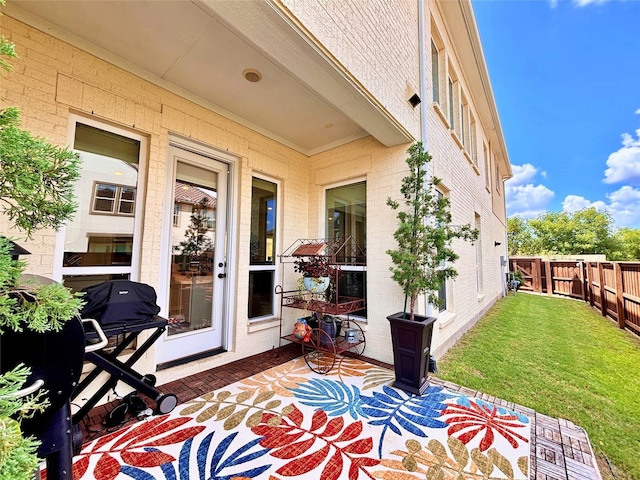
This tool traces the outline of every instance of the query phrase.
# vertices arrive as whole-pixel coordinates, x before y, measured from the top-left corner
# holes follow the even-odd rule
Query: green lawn
[[[602,316],[585,302],[519,293],[500,300],[438,363],[438,377],[534,409],[539,413],[567,419],[586,429],[599,461],[603,478],[612,478],[606,459],[612,464],[618,479],[640,480],[640,337],[617,328],[617,324]]]

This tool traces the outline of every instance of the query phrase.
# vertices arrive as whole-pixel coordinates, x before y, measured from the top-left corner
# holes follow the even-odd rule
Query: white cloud
[[[640,114],[640,107],[638,110],[637,109],[635,113],[637,114]]]
[[[617,226],[629,226],[637,228],[640,224],[640,189],[633,188],[629,186],[623,186],[623,187],[607,196],[610,202],[609,210],[614,218]]]
[[[632,135],[625,133],[622,136],[622,147],[618,150],[610,154],[606,163],[608,168],[604,172],[605,175],[604,182],[609,184],[622,182],[636,184],[640,184],[640,128],[635,133],[638,138],[634,139]]]
[[[531,218],[537,216],[546,212],[549,204],[554,196],[554,192],[549,189],[545,186],[540,184],[534,185],[535,178],[538,173],[538,169],[529,163],[522,165],[512,165],[513,177],[505,183],[505,191],[508,213],[509,216],[517,215],[523,218]],[[545,171],[539,174],[545,177]]]
[[[523,165],[512,165],[513,177],[507,181],[508,186],[524,185],[533,181],[533,180],[538,173],[538,169],[531,164],[527,163]],[[546,172],[541,173],[541,175],[545,176]]]
[[[563,210],[572,213],[576,212],[576,211],[588,208],[593,207],[601,211],[606,211],[608,210],[607,206],[605,202],[601,201],[592,202],[585,198],[581,196],[573,195],[567,195],[562,203]]]
[[[638,228],[640,224],[640,190],[629,186],[624,186],[618,190],[607,195],[608,203],[601,201],[597,201],[593,202],[581,196],[569,195],[565,198],[562,204],[564,210],[571,213],[583,209],[593,207],[601,211],[606,211],[610,213],[612,217],[616,227],[629,227]]]

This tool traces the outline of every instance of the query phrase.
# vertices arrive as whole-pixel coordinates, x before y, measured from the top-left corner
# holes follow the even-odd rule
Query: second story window
[[[130,216],[134,214],[135,208],[136,187],[118,185],[103,183],[95,183],[93,196],[91,213],[96,214],[102,214],[123,215]]]
[[[432,68],[432,82],[433,102],[440,104],[440,75],[439,56],[439,52],[437,47],[432,39],[431,44]]]

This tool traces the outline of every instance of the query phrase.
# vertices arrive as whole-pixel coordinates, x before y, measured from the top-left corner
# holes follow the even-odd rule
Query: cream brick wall
[[[367,180],[367,250],[368,310],[366,355],[388,362],[393,361],[387,315],[401,310],[404,299],[399,287],[390,280],[388,249],[394,248],[395,213],[385,204],[388,197],[398,198],[401,179],[406,173],[407,144],[388,149],[370,136],[309,158],[240,125],[5,15],[2,19],[2,33],[15,43],[20,57],[13,62],[15,72],[1,77],[0,106],[18,105],[22,110],[23,127],[59,145],[65,145],[69,137],[68,116],[73,113],[109,122],[149,137],[149,154],[140,281],[156,286],[161,282],[163,210],[165,186],[171,182],[167,172],[167,153],[170,132],[234,155],[233,212],[235,275],[232,327],[233,340],[227,353],[159,372],[160,383],[278,346],[280,333],[277,320],[250,326],[247,320],[249,244],[251,181],[256,172],[279,182],[281,195],[278,248],[279,253],[298,238],[324,237],[324,189],[339,182]],[[420,134],[420,109],[411,108],[406,99],[418,90],[417,2],[378,1],[358,3],[357,9],[347,2],[284,0],[279,6],[298,18],[311,34],[395,119],[418,138]],[[458,278],[449,284],[449,311],[439,319],[434,332],[434,349],[440,354],[501,295],[500,251],[493,242],[504,240],[503,201],[486,188],[482,155],[483,130],[493,126],[481,125],[471,96],[467,93],[470,106],[478,122],[479,167],[474,168],[453,138],[447,126],[432,107],[428,107],[428,148],[434,157],[433,170],[449,191],[454,224],[475,223],[475,214],[481,217],[483,269],[483,296],[476,292],[476,247],[463,242],[456,243]],[[31,241],[23,241],[18,233],[10,232],[6,218],[0,218],[0,232],[9,233],[30,251],[28,272],[51,276],[57,234],[52,231],[38,232]],[[467,84],[441,20],[434,11],[435,19],[463,88]],[[152,350],[140,363],[141,370],[151,371],[155,368]],[[290,323],[300,312],[284,312],[283,317]],[[276,283],[286,280],[288,286],[295,285],[295,279],[279,277]]]
[[[308,31],[353,78],[380,103],[381,107],[392,115],[417,139],[420,134],[420,123],[419,110],[411,107],[408,100],[414,93],[419,93],[418,34],[418,1],[381,0],[352,2],[331,0],[281,0],[280,7],[292,13]]]
[[[16,20],[8,16],[2,16],[2,33],[15,44],[19,58],[13,61],[14,73],[3,75],[0,87],[1,107],[20,106],[22,126],[58,145],[65,146],[69,138],[68,123],[70,112],[115,124],[147,136],[149,140],[149,156],[145,199],[140,281],[158,286],[162,256],[161,243],[165,185],[169,183],[166,164],[169,133],[177,134],[230,153],[238,158],[235,167],[235,211],[237,244],[231,246],[237,259],[235,285],[230,286],[235,293],[232,343],[228,352],[184,367],[163,371],[158,374],[160,384],[198,369],[208,368],[278,346],[279,330],[273,321],[268,329],[249,329],[247,316],[248,246],[241,240],[249,238],[251,179],[254,172],[266,174],[272,179],[280,181],[283,190],[280,220],[280,251],[296,239],[308,236],[307,225],[308,200],[307,185],[309,177],[307,159],[299,153],[156,86]],[[39,231],[28,241],[21,233],[10,229],[7,217],[0,219],[0,232],[9,235],[33,253],[26,257],[29,273],[52,276],[56,235],[55,231]],[[155,370],[152,348],[138,364],[141,370]]]

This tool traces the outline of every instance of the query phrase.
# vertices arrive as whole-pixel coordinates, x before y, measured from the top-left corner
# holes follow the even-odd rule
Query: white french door
[[[165,310],[169,324],[164,336],[156,345],[156,363],[161,364],[223,348],[226,280],[227,268],[226,243],[228,164],[170,145],[169,150],[169,160],[173,166],[174,178],[171,191],[171,207],[167,209],[164,220],[169,225],[170,239],[166,254],[170,259],[168,263],[168,284]]]

